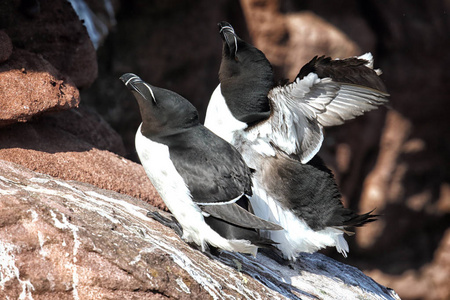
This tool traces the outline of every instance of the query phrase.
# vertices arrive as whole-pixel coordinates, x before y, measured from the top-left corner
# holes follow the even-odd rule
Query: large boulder
[[[11,299],[166,299],[243,299],[399,299],[394,291],[381,286],[355,268],[339,263],[320,254],[302,255],[297,263],[290,266],[282,265],[261,254],[254,258],[244,255],[225,252],[217,257],[204,254],[186,244],[171,230],[146,216],[147,211],[156,209],[146,203],[134,198],[73,181],[65,181],[31,171],[15,164],[0,161],[0,298]]]
[[[24,49],[34,53],[39,54],[65,76],[70,77],[77,87],[87,87],[97,78],[97,62],[95,49],[90,40],[85,28],[69,2],[64,0],[38,1],[28,1],[6,0],[0,2],[0,26],[9,36],[15,48]]]
[[[52,65],[40,55],[24,50],[16,49],[8,58],[5,62],[0,63],[0,127],[18,122],[23,122],[31,120],[34,117],[45,113],[77,107],[79,103],[79,92],[72,81],[68,78],[64,76]]]
[[[97,75],[97,63],[95,50],[85,28],[70,4],[66,1],[61,0],[45,1],[23,1],[8,0],[0,2],[0,127],[17,122],[24,122],[44,113],[65,110],[78,106],[80,100],[78,88],[89,86],[95,79]]]

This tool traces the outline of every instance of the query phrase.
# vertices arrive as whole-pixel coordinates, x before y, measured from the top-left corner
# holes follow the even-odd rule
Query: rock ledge
[[[283,266],[260,253],[256,258],[238,254],[224,252],[218,257],[210,257],[190,247],[182,241],[169,229],[146,217],[146,212],[155,208],[135,198],[74,181],[65,181],[37,173],[10,162],[0,161],[0,290],[0,298],[59,299],[131,299],[161,299],[165,298],[188,299],[350,299],[399,299],[395,292],[378,284],[357,269],[337,262],[320,254],[304,255],[293,266]]]

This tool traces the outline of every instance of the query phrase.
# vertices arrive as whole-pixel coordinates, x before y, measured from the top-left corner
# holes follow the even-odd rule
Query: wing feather
[[[206,212],[212,216],[241,227],[248,228],[266,230],[279,230],[283,229],[280,225],[264,220],[258,217],[247,210],[241,207],[237,204],[233,203],[234,204],[221,205],[217,205],[201,206],[202,211]]]
[[[298,156],[303,164],[308,162],[319,150],[323,141],[323,127],[334,126],[342,124],[348,120],[353,119],[386,103],[389,95],[385,92],[366,86],[360,85],[350,82],[339,82],[330,77],[320,78],[318,74],[311,72],[301,78],[299,76],[295,81],[287,85],[273,88],[269,93],[269,98],[271,102],[272,112],[271,124],[272,134],[268,136],[275,145],[287,153]]]

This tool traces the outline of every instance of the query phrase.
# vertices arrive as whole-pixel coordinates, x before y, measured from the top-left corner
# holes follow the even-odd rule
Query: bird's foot
[[[182,237],[183,233],[183,230],[181,226],[177,220],[176,220],[172,215],[170,219],[163,216],[158,212],[156,211],[148,211],[147,213],[147,217],[149,217],[157,221],[163,225],[172,229],[173,229],[178,236]]]

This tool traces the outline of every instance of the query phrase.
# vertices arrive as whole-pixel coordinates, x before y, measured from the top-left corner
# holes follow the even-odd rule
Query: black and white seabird
[[[264,219],[281,225],[285,230],[267,233],[267,237],[278,243],[278,247],[286,258],[293,259],[301,252],[313,252],[328,246],[333,246],[346,257],[348,245],[343,236],[347,228],[363,225],[374,220],[375,216],[370,213],[359,215],[342,205],[340,194],[332,173],[317,155],[323,141],[323,127],[338,125],[386,103],[388,94],[379,76],[381,72],[373,69],[373,60],[370,53],[357,57],[340,60],[323,57],[315,57],[303,67],[293,82],[282,86],[274,86],[272,66],[261,51],[238,37],[229,23],[221,22],[219,26],[223,44],[222,60],[219,73],[220,83],[212,95],[207,111],[205,126],[235,146],[241,153],[248,166],[256,170],[253,177],[254,193],[250,200],[255,214]]]
[[[248,203],[248,196],[252,196],[251,170],[247,167],[238,151],[232,146],[199,123],[197,111],[192,104],[179,95],[171,91],[149,85],[134,74],[128,73],[119,77],[131,91],[139,104],[142,122],[137,131],[135,140],[137,153],[148,176],[168,208],[180,224],[183,231],[183,239],[188,242],[193,242],[205,250],[208,244],[219,249],[234,251],[256,255],[258,247],[272,246],[273,242],[259,235],[257,230],[281,230],[280,226],[261,219],[244,209]]]

